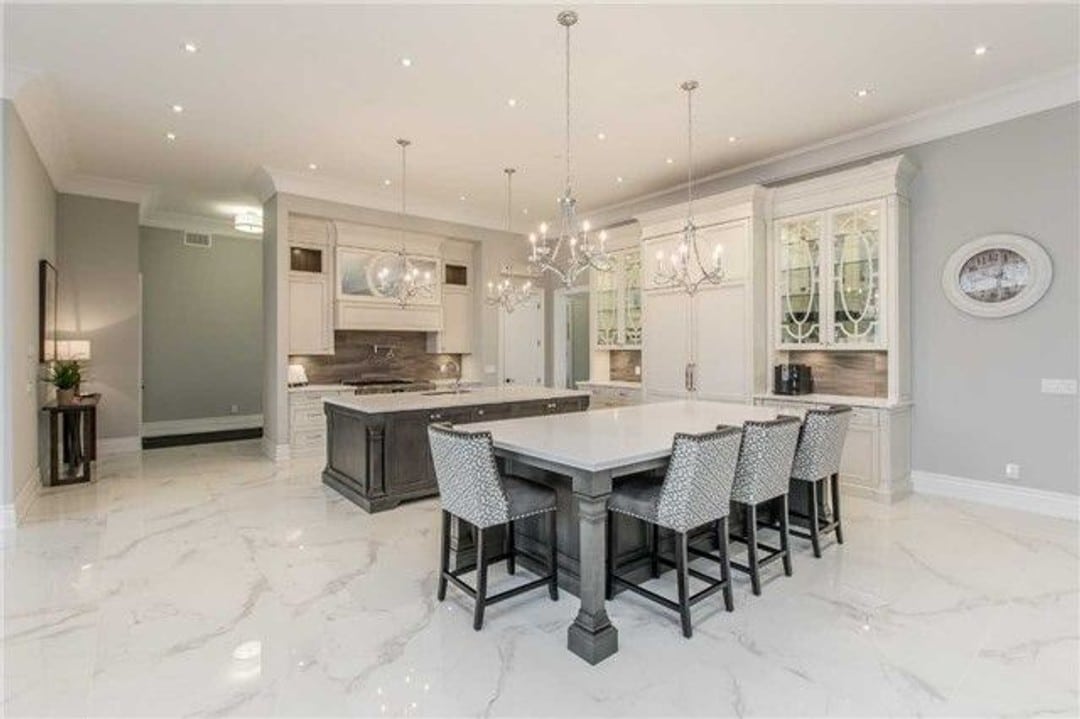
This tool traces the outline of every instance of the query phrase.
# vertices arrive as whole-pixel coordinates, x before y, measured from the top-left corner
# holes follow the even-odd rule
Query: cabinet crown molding
[[[912,180],[917,170],[913,162],[904,155],[898,155],[856,167],[772,188],[771,196],[773,217],[784,217],[827,208],[856,203],[893,195],[906,197]]]
[[[700,225],[759,216],[765,206],[770,190],[760,185],[750,185],[721,193],[694,199],[694,211],[696,224]],[[635,215],[635,219],[640,223],[642,240],[681,229],[686,219],[686,202]]]

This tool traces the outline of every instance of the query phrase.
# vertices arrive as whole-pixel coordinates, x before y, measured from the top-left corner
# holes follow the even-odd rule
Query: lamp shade
[[[57,343],[57,360],[91,360],[91,344],[89,340],[59,340]]]

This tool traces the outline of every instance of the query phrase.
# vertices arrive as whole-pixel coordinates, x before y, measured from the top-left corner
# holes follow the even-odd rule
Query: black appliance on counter
[[[796,395],[813,393],[813,383],[810,365],[800,364],[781,364],[774,367],[774,380],[773,393],[780,395]]]

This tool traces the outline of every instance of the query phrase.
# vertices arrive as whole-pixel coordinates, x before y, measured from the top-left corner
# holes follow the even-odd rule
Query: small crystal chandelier
[[[419,269],[408,255],[403,237],[401,250],[397,253],[396,267],[384,265],[376,274],[376,288],[383,296],[396,297],[401,308],[405,308],[411,300],[417,297],[430,298],[434,292],[434,278],[431,271]],[[411,143],[410,139],[400,139],[395,140],[401,149],[401,215],[403,228],[406,214],[406,150]]]
[[[572,195],[570,137],[570,28],[579,21],[577,14],[571,10],[558,13],[557,22],[566,29],[565,56],[565,101],[566,111],[565,144],[566,184],[564,194],[558,199],[560,220],[558,238],[548,238],[548,224],[540,224],[539,234],[530,234],[531,251],[529,261],[540,272],[551,272],[566,287],[573,286],[578,276],[585,271],[591,269],[603,272],[610,271],[613,266],[612,259],[605,249],[606,232],[600,231],[595,240],[589,235],[590,227],[587,221],[578,225],[576,217],[576,200]]]
[[[688,147],[687,218],[679,245],[666,259],[662,250],[657,252],[657,267],[654,277],[654,286],[662,288],[676,288],[693,297],[703,283],[718,284],[724,280],[724,271],[722,263],[722,245],[717,245],[707,266],[701,255],[697,241],[697,229],[693,217],[693,112],[692,99],[693,93],[699,86],[698,81],[688,80],[681,85],[687,96],[687,131]]]
[[[489,305],[502,307],[510,314],[517,306],[530,298],[534,293],[534,288],[531,280],[527,280],[519,285],[514,284],[511,267],[507,265],[500,271],[500,280],[488,282],[485,303]],[[512,176],[516,172],[516,168],[504,168],[507,179],[507,232],[512,231]]]

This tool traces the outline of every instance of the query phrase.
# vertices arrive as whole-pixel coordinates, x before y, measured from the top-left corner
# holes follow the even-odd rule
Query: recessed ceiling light
[[[600,132],[598,133],[597,134],[597,139],[602,141],[606,139],[606,135],[604,132]]]
[[[401,57],[400,63],[402,66],[407,68],[412,66],[412,62],[411,58],[407,57]]]
[[[621,176],[617,176],[616,178],[616,182],[621,184],[622,182],[623,184],[624,178]]]
[[[308,165],[308,169],[313,171],[318,169],[318,165],[315,163],[309,163]]]
[[[173,132],[167,132],[165,135],[166,140],[171,142],[176,140],[177,138],[176,134]]]
[[[872,89],[868,88],[862,88],[855,93],[858,98],[864,98],[871,94]]]
[[[184,107],[179,104],[173,104],[170,106],[173,113],[179,114],[184,111]]]
[[[509,98],[507,101],[507,105],[510,107],[516,107],[518,102],[516,98]]]
[[[383,185],[388,187],[389,186],[392,184],[390,179],[384,179],[383,181]]]
[[[981,56],[987,54],[988,47],[984,45],[979,45],[974,48],[974,54],[977,56]]]
[[[728,140],[729,143],[733,143],[737,142],[738,138],[735,136],[730,136],[729,135]]]
[[[529,212],[528,208],[523,208],[522,211],[523,214],[527,215]]]
[[[467,196],[463,194],[464,195],[460,195],[459,200],[461,201],[465,201],[467,200]]]
[[[674,163],[674,162],[673,158],[669,157],[667,157],[665,161],[667,163],[666,164],[670,165]]]
[[[183,48],[186,52],[194,54],[194,53],[198,52],[198,46],[193,42],[188,41],[184,43]]]

